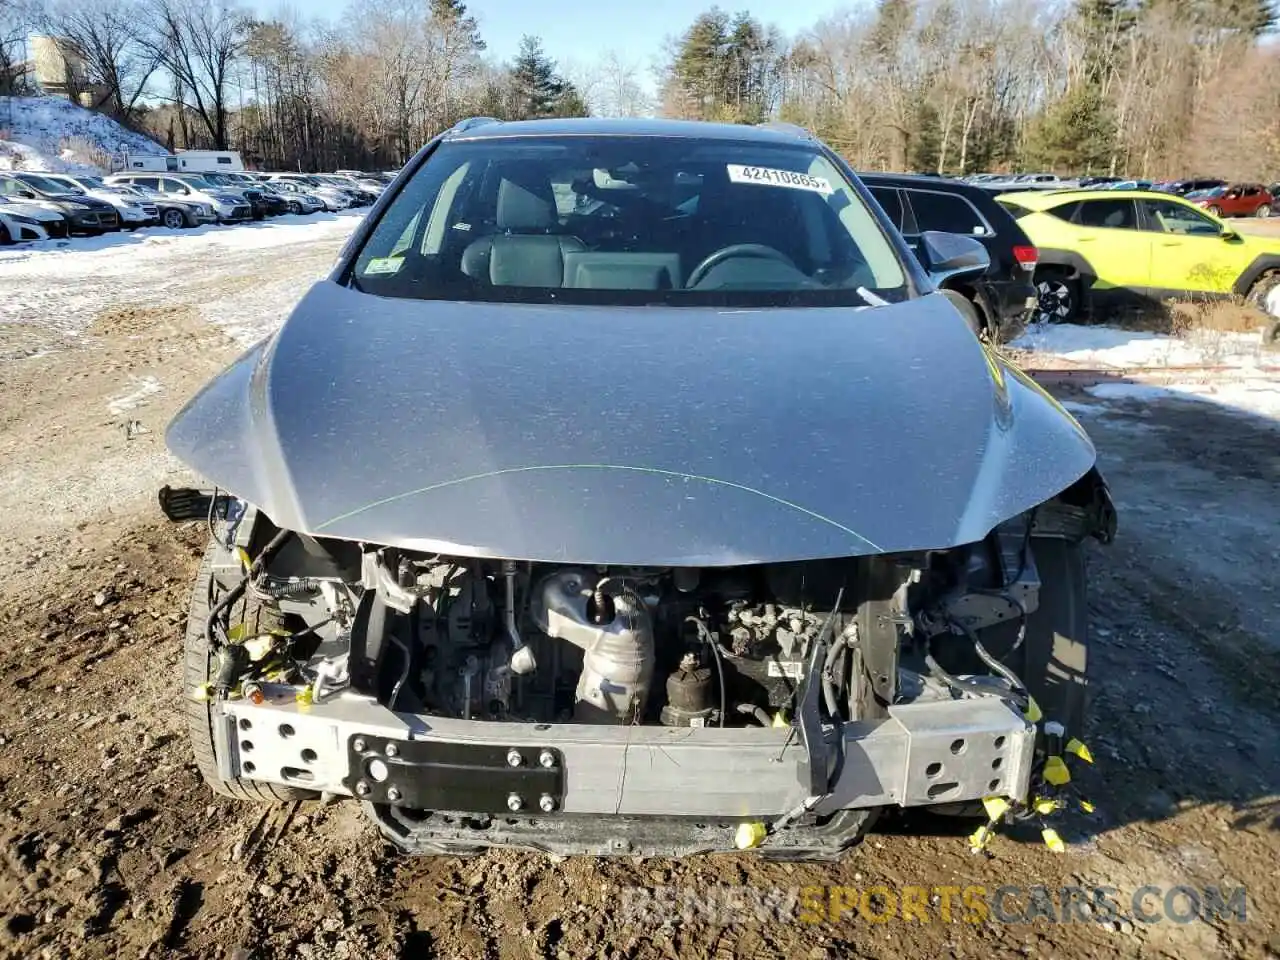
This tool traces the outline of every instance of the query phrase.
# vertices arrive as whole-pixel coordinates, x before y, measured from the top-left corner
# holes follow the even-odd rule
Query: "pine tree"
[[[1116,136],[1115,123],[1110,106],[1094,85],[1082,85],[1070,91],[1046,109],[1029,134],[1025,160],[1043,169],[1069,172],[1088,173],[1104,169],[1114,149]]]
[[[526,34],[522,39],[519,53],[511,71],[514,94],[514,111],[518,119],[582,116],[588,114],[585,101],[575,87],[556,72],[555,63],[544,53],[540,38]]]

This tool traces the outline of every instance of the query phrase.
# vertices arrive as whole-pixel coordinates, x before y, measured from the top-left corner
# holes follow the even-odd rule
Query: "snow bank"
[[[11,169],[89,174],[102,173],[110,157],[125,152],[141,154],[162,155],[168,152],[149,138],[131,131],[104,115],[84,109],[64,98],[56,97],[0,97],[0,170]]]
[[[1245,367],[1280,363],[1280,358],[1264,355],[1259,334],[1229,333],[1209,330],[1195,331],[1183,338],[1103,326],[1086,326],[1067,324],[1033,324],[1021,337],[1008,345],[1013,348],[1051,354],[1072,362],[1098,368],[1159,367],[1212,364]]]

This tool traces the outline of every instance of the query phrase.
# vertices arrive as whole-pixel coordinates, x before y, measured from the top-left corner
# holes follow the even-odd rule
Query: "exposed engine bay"
[[[731,565],[566,564],[443,553],[286,530],[244,499],[190,490],[162,490],[161,506],[173,520],[206,519],[211,539],[192,599],[185,658],[189,726],[198,766],[215,791],[246,799],[356,798],[386,838],[407,852],[466,853],[497,845],[565,852],[666,855],[767,845],[769,854],[807,859],[839,856],[886,807],[920,807],[1032,818],[1059,806],[1061,751],[1083,716],[1087,676],[1082,540],[1112,538],[1116,518],[1104,482],[1092,471],[1059,495],[999,524],[977,542],[937,549]]]
[[[976,631],[1022,620],[1036,608],[1038,581],[1026,549],[1030,529],[1025,519],[983,545],[898,558],[862,558],[705,569],[652,569],[564,566],[447,557],[276,533],[287,541],[246,584],[247,595],[272,604],[282,614],[281,627],[266,641],[294,684],[308,686],[318,701],[349,687],[373,696],[392,711],[479,721],[738,727],[786,722],[798,705],[807,665],[821,643],[820,680],[826,717],[855,720],[895,702],[900,665],[959,692],[978,691],[978,680],[957,678],[949,671],[992,658]],[[987,688],[1016,699],[1020,683],[996,660]],[[1004,656],[1017,641],[1016,631],[1004,641]],[[229,671],[222,681],[229,691],[237,678]],[[254,659],[240,664],[251,676]]]
[[[224,495],[165,490],[161,505],[176,520],[206,507],[212,541],[193,601],[187,663],[195,663],[193,741],[210,738],[212,767],[201,769],[216,789],[278,797],[322,794],[358,797],[387,837],[406,849],[445,851],[508,843],[553,850],[686,852],[726,848],[725,830],[753,816],[773,847],[829,855],[854,842],[877,807],[960,804],[991,796],[1025,796],[1036,754],[1038,705],[1020,672],[1046,668],[1025,642],[1044,596],[1037,558],[1073,554],[1085,535],[1106,536],[1107,500],[1089,502],[1084,480],[1074,498],[1052,501],[1000,525],[982,542],[936,551],[716,567],[644,567],[573,565],[454,556],[306,535],[280,529],[250,504]],[[655,815],[668,833],[654,834]]]

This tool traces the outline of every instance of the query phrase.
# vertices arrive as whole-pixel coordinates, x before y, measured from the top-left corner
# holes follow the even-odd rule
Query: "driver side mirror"
[[[920,234],[920,246],[917,253],[935,286],[940,286],[950,280],[963,277],[976,277],[986,272],[990,265],[990,257],[984,245],[973,238],[957,234],[934,231],[925,231]]]
[[[1224,226],[1221,233],[1221,238],[1225,241],[1233,241],[1239,239],[1239,235],[1234,229],[1229,226]]]

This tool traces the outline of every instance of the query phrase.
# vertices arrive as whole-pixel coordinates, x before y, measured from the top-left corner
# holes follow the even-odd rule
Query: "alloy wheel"
[[[1055,278],[1050,278],[1037,283],[1038,301],[1036,311],[1036,321],[1040,323],[1060,323],[1068,321],[1073,316],[1075,307],[1071,287],[1067,281]]]

